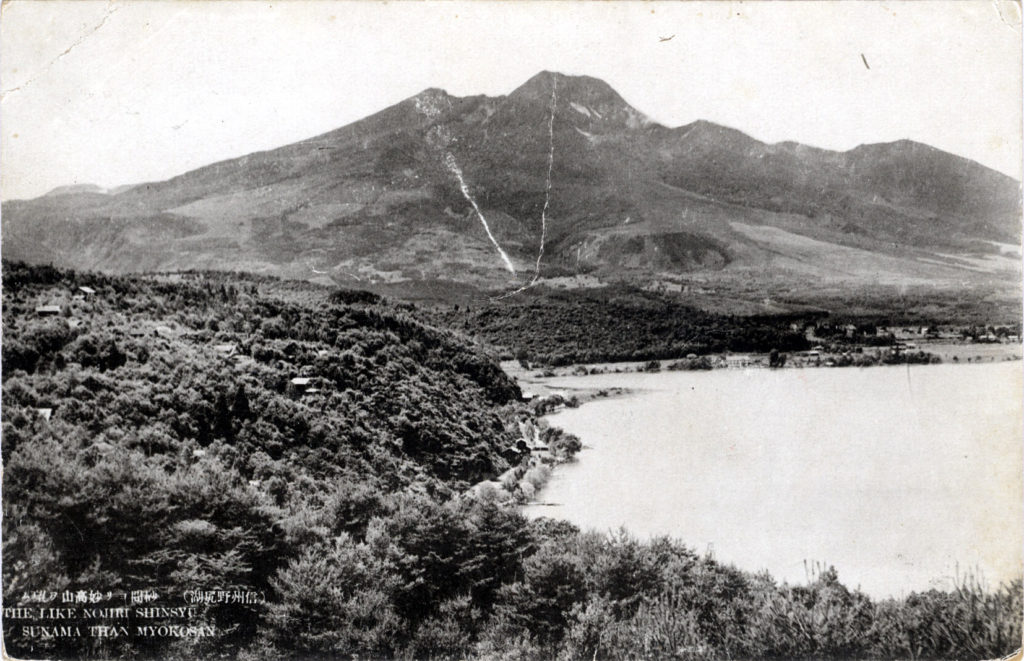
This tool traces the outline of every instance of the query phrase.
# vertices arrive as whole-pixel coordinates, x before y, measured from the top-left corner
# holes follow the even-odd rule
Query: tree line
[[[624,285],[613,285],[601,289],[557,291],[542,287],[530,289],[515,297],[485,304],[440,306],[424,311],[436,324],[456,329],[489,345],[502,348],[509,356],[553,366],[581,363],[621,361],[641,361],[685,358],[690,354],[705,355],[729,351],[738,352],[799,351],[810,347],[803,332],[791,330],[791,318],[720,315],[688,306],[661,295]]]

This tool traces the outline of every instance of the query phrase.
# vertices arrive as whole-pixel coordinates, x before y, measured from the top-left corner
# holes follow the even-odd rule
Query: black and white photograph
[[[1024,353],[1022,346],[1022,12],[1019,0],[792,2],[769,1],[7,0],[0,5],[0,126],[2,645],[3,659],[223,661],[752,661],[761,659],[936,661],[1020,660],[1024,611]]]

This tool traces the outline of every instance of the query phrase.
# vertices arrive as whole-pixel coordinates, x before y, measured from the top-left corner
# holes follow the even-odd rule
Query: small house
[[[290,387],[294,393],[301,395],[315,394],[322,391],[317,387],[318,383],[317,379],[313,377],[295,377],[290,380]]]
[[[35,309],[36,314],[40,316],[55,316],[61,314],[61,307],[58,305],[43,305],[41,306],[37,306]]]
[[[748,355],[726,355],[726,362],[728,368],[740,368],[749,366],[753,364],[753,359]]]
[[[53,408],[36,408],[35,410],[37,415],[42,418],[48,422],[52,418]]]
[[[236,354],[237,348],[235,344],[231,343],[215,344],[213,348],[217,353],[225,357],[230,357]]]
[[[85,286],[78,287],[78,291],[87,298],[93,296],[97,291],[91,287]]]

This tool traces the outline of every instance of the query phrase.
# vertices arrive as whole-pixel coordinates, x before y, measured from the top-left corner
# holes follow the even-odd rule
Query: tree
[[[774,347],[769,354],[769,368],[780,368],[784,366],[787,358],[786,354],[781,353]]]
[[[248,397],[244,385],[240,383],[235,390],[234,399],[231,409],[233,416],[240,421],[244,421],[250,417],[250,406]]]
[[[279,573],[273,584],[277,597],[268,607],[266,639],[286,658],[308,659],[351,658],[360,657],[391,658],[403,624],[392,607],[392,595],[398,584],[391,567],[383,563],[364,544],[354,544],[346,534],[335,539],[333,546],[311,546]]]

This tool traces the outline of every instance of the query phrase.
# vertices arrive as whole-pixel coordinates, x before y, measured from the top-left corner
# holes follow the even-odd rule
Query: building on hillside
[[[61,307],[58,305],[42,305],[35,308],[35,313],[40,316],[55,316],[61,314]]]
[[[316,394],[322,392],[320,386],[320,380],[314,377],[295,377],[290,379],[289,386],[293,394],[301,396]]]
[[[213,349],[219,354],[225,357],[231,357],[235,355],[237,350],[237,345],[230,343],[224,343],[213,345]]]
[[[85,450],[85,452],[93,453],[103,455],[111,452],[115,449],[113,445],[107,442],[99,441],[88,446]]]
[[[80,286],[75,289],[71,299],[78,301],[84,300],[92,297],[96,292],[96,290],[90,287],[86,286]]]
[[[742,368],[752,366],[758,364],[752,356],[744,354],[732,354],[725,357],[727,368]]]

